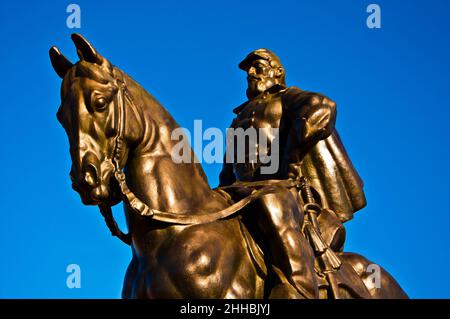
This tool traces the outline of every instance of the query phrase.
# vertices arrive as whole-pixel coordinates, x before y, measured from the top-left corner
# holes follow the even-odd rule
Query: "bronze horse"
[[[239,214],[220,216],[201,223],[191,223],[190,219],[202,219],[210,213],[230,211],[230,203],[219,191],[211,190],[200,163],[173,163],[171,156],[172,147],[179,142],[171,140],[171,132],[179,126],[167,111],[146,91],[136,82],[98,53],[88,41],[78,34],[73,34],[72,39],[75,44],[80,61],[73,65],[54,46],[50,50],[51,62],[58,75],[62,78],[61,97],[62,102],[57,115],[69,138],[72,166],[70,175],[73,187],[80,195],[84,205],[99,205],[109,226],[116,235],[131,245],[133,257],[126,272],[122,294],[122,298],[254,298],[277,297],[274,281],[269,279],[269,265],[242,222]],[[358,278],[351,283],[340,287],[348,297],[361,297],[351,285],[364,286],[366,297],[383,298],[401,298],[407,296],[394,279],[381,268],[380,289],[375,286],[366,270],[371,262],[359,255],[348,253],[338,253],[344,265]],[[124,210],[130,235],[125,235],[118,230],[107,208],[125,200]],[[329,296],[325,287],[319,287],[324,298]],[[254,210],[256,206],[249,205],[247,210]],[[183,222],[177,223],[177,218]]]

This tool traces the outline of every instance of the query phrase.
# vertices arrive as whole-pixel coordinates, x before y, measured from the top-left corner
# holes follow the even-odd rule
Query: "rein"
[[[119,185],[123,202],[141,216],[150,217],[154,220],[166,223],[184,225],[202,224],[211,222],[229,217],[239,211],[244,207],[259,197],[266,194],[275,192],[271,185],[282,183],[291,186],[296,186],[295,181],[288,180],[276,181],[276,183],[269,183],[259,190],[253,190],[251,194],[224,209],[213,212],[202,212],[194,215],[159,211],[151,208],[138,198],[128,187],[126,181],[126,177],[120,166],[121,155],[125,145],[124,137],[125,127],[125,98],[128,98],[130,103],[135,105],[132,97],[128,90],[124,81],[117,79],[118,89],[115,99],[115,110],[117,115],[115,143],[113,156],[114,176]],[[117,237],[123,242],[128,245],[132,245],[132,237],[130,232],[126,234],[121,231],[113,216],[111,206],[105,205],[99,205],[99,208],[112,235]]]

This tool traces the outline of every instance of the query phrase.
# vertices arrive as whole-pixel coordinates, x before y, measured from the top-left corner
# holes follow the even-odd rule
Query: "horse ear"
[[[99,55],[95,49],[84,37],[77,33],[72,33],[71,37],[76,47],[78,56],[79,56],[80,60],[84,60],[88,62],[100,64],[102,64],[103,60],[103,58]]]
[[[73,65],[65,56],[61,54],[61,53],[57,47],[54,46],[50,48],[49,53],[51,63],[56,73],[62,78],[64,78],[64,77],[67,72]]]

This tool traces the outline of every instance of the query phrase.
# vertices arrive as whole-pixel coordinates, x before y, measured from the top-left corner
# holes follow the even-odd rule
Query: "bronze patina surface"
[[[72,166],[70,175],[74,188],[80,195],[84,204],[98,205],[111,232],[131,247],[133,256],[125,276],[122,297],[127,298],[406,298],[406,294],[392,277],[381,268],[378,286],[367,269],[372,263],[361,255],[342,252],[345,239],[344,222],[365,205],[362,182],[352,164],[335,129],[336,103],[322,95],[286,86],[284,69],[279,59],[270,50],[260,49],[253,52],[238,65],[248,74],[248,101],[234,110],[236,117],[231,126],[235,128],[270,127],[279,129],[279,168],[271,175],[260,174],[263,163],[226,163],[220,176],[220,188],[212,190],[199,163],[174,163],[170,153],[177,141],[172,141],[170,133],[179,126],[167,111],[140,85],[98,53],[90,43],[79,34],[72,34],[80,61],[73,65],[54,46],[50,50],[51,62],[57,74],[62,78],[61,103],[57,116],[69,138]],[[112,217],[111,206],[123,201],[129,233],[122,233]]]

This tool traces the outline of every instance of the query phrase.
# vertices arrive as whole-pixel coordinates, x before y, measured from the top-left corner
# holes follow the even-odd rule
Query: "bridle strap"
[[[114,236],[118,237],[121,241],[128,245],[131,245],[132,241],[132,237],[130,233],[124,234],[120,229],[116,222],[112,213],[112,210],[110,206],[100,205],[99,204],[99,208],[101,213],[105,220],[105,222],[107,226],[111,232],[111,235]]]
[[[116,83],[118,87],[118,91],[115,98],[115,112],[117,115],[115,143],[112,161],[114,166],[114,176],[120,187],[123,201],[130,207],[139,214],[143,216],[153,216],[153,210],[135,196],[129,189],[126,183],[125,176],[120,167],[121,156],[123,152],[125,144],[124,140],[125,128],[125,99],[127,96],[131,103],[134,104],[132,97],[129,93],[123,78],[123,74],[120,79],[116,79]],[[113,216],[111,206],[105,205],[98,205],[101,213],[105,219],[105,222],[112,235],[118,237],[123,242],[128,245],[131,245],[132,241],[131,233],[126,234],[121,231]]]
[[[124,143],[123,139],[125,128],[125,95],[126,85],[122,80],[116,79],[118,88],[118,91],[115,98],[115,112],[117,120],[115,124],[116,130],[115,142],[113,154],[114,176],[117,181],[117,172],[121,172],[120,167],[120,157],[123,150]],[[111,232],[112,236],[116,236],[123,242],[128,245],[132,245],[132,238],[131,233],[123,233],[120,229],[113,215],[111,206],[107,205],[99,205],[100,211],[105,220],[107,226]]]

